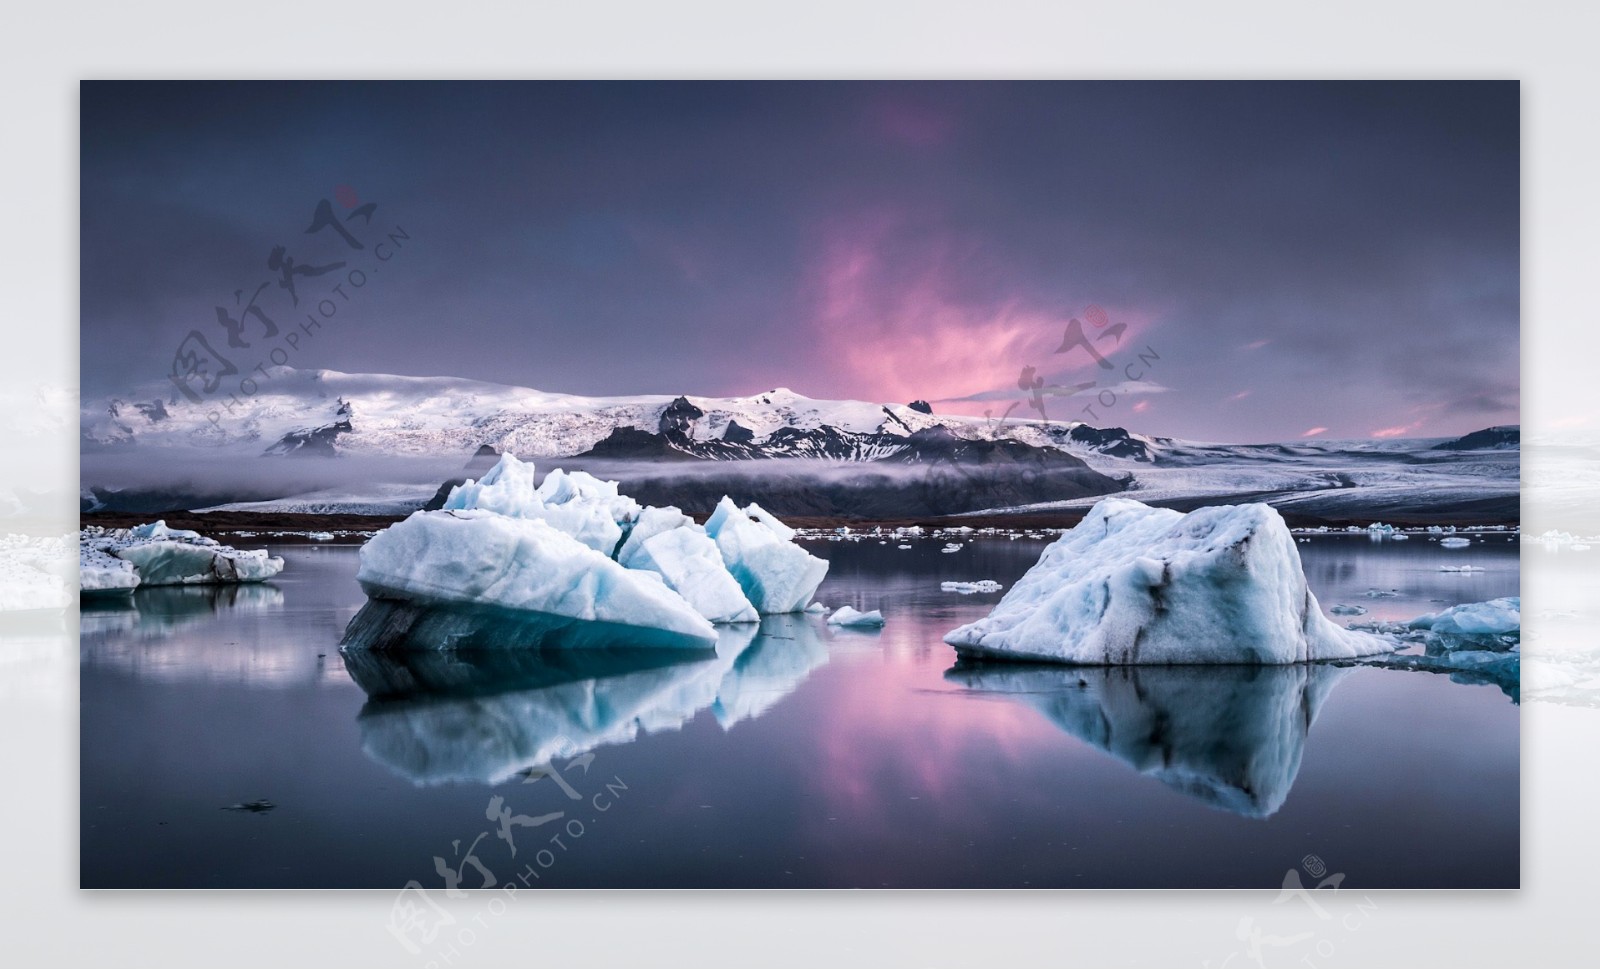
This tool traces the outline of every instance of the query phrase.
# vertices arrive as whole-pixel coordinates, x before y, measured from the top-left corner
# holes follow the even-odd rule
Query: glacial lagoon
[[[1502,688],[1434,673],[1334,666],[1103,669],[959,662],[941,635],[986,613],[1004,592],[946,592],[940,583],[994,580],[1008,587],[1036,561],[1045,540],[983,535],[945,554],[946,539],[806,541],[832,564],[818,600],[885,614],[882,630],[830,629],[819,615],[787,615],[723,629],[715,651],[686,654],[620,650],[531,654],[503,649],[392,653],[339,650],[346,628],[367,601],[356,581],[356,544],[269,542],[288,567],[267,585],[152,589],[84,606],[81,645],[81,883],[86,887],[426,887],[523,881],[544,887],[1281,887],[1286,871],[1314,854],[1350,888],[1518,885],[1519,708]],[[1299,544],[1307,577],[1325,612],[1340,604],[1386,621],[1519,592],[1518,543],[1498,534],[1456,550],[1418,536],[1406,542],[1329,534]],[[1468,563],[1482,572],[1441,572]]]

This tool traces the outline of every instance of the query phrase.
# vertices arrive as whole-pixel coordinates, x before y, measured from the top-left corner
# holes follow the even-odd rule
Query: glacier
[[[91,526],[80,531],[80,592],[100,594],[130,590],[138,586],[261,582],[276,576],[284,568],[284,561],[261,550],[238,550],[190,530],[170,529],[163,519],[129,529],[108,529]]]
[[[1341,628],[1324,617],[1305,579],[1296,543],[1278,511],[1265,504],[1203,507],[1187,514],[1114,497],[1099,502],[1079,524],[1053,543],[985,618],[953,630],[943,638],[964,657],[1049,661],[1091,665],[1176,664],[1289,664],[1315,660],[1346,659],[1393,651],[1393,640]]]
[[[537,484],[534,465],[507,453],[481,479],[453,487],[442,509],[418,512],[375,536],[362,548],[358,580],[375,603],[351,622],[345,645],[373,647],[440,648],[495,645],[487,631],[517,629],[517,636],[499,638],[499,645],[596,647],[618,642],[699,649],[710,648],[719,636],[712,624],[753,623],[763,615],[805,609],[828,567],[794,543],[795,532],[754,503],[741,510],[726,498],[704,528],[677,508],[644,506],[618,491],[617,483],[556,468]],[[454,609],[436,618],[426,610]],[[393,605],[413,601],[415,609]]]

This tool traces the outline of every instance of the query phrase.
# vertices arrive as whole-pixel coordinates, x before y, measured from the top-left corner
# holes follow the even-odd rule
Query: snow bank
[[[943,638],[963,655],[1098,664],[1282,664],[1356,657],[1395,649],[1389,640],[1343,629],[1324,617],[1306,582],[1295,542],[1277,511],[1264,504],[1207,507],[1185,514],[1118,497],[1100,501],[1078,526],[1064,533],[984,619],[954,630]]]
[[[705,524],[705,531],[715,542],[726,566],[757,611],[763,614],[796,612],[805,609],[827,572],[828,562],[813,556],[791,541],[795,532],[754,504],[741,510],[725,495]]]
[[[260,582],[276,576],[285,566],[281,558],[269,556],[265,550],[241,550],[221,544],[194,531],[169,529],[163,520],[126,530],[89,527],[80,532],[80,591],[101,592],[144,586],[190,584]],[[130,578],[127,566],[135,573]]]

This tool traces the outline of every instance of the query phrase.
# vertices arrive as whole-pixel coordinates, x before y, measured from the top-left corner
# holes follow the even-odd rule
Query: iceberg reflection
[[[346,645],[341,651],[347,671],[369,697],[358,718],[363,750],[372,759],[419,786],[463,782],[499,784],[527,768],[578,755],[604,745],[629,743],[640,734],[677,730],[701,711],[709,709],[724,729],[765,712],[828,659],[827,650],[812,622],[802,616],[774,615],[759,623],[719,627],[716,649],[695,654],[680,650],[639,649],[631,645],[578,649],[366,650]],[[473,642],[492,637],[490,625],[475,626]]]
[[[1121,667],[1063,667],[1054,665],[960,664],[945,673],[946,678],[971,690],[1010,696],[1034,708],[1064,731],[1121,759],[1134,769],[1211,806],[1248,817],[1267,818],[1281,808],[1297,776],[1307,735],[1325,698],[1346,671],[1324,665]]]

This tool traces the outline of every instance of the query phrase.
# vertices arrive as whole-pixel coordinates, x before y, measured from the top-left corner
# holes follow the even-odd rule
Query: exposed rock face
[[[933,412],[930,404],[924,400],[916,400],[911,402],[907,405],[910,409],[925,414],[931,415]]]
[[[1514,449],[1520,447],[1520,425],[1491,427],[1473,432],[1459,438],[1434,446],[1433,450],[1459,451],[1466,450],[1491,450]]]
[[[340,399],[333,422],[319,427],[290,432],[264,451],[263,455],[272,455],[302,457],[336,457],[338,453],[336,445],[339,436],[352,431],[353,408],[350,403]]]

